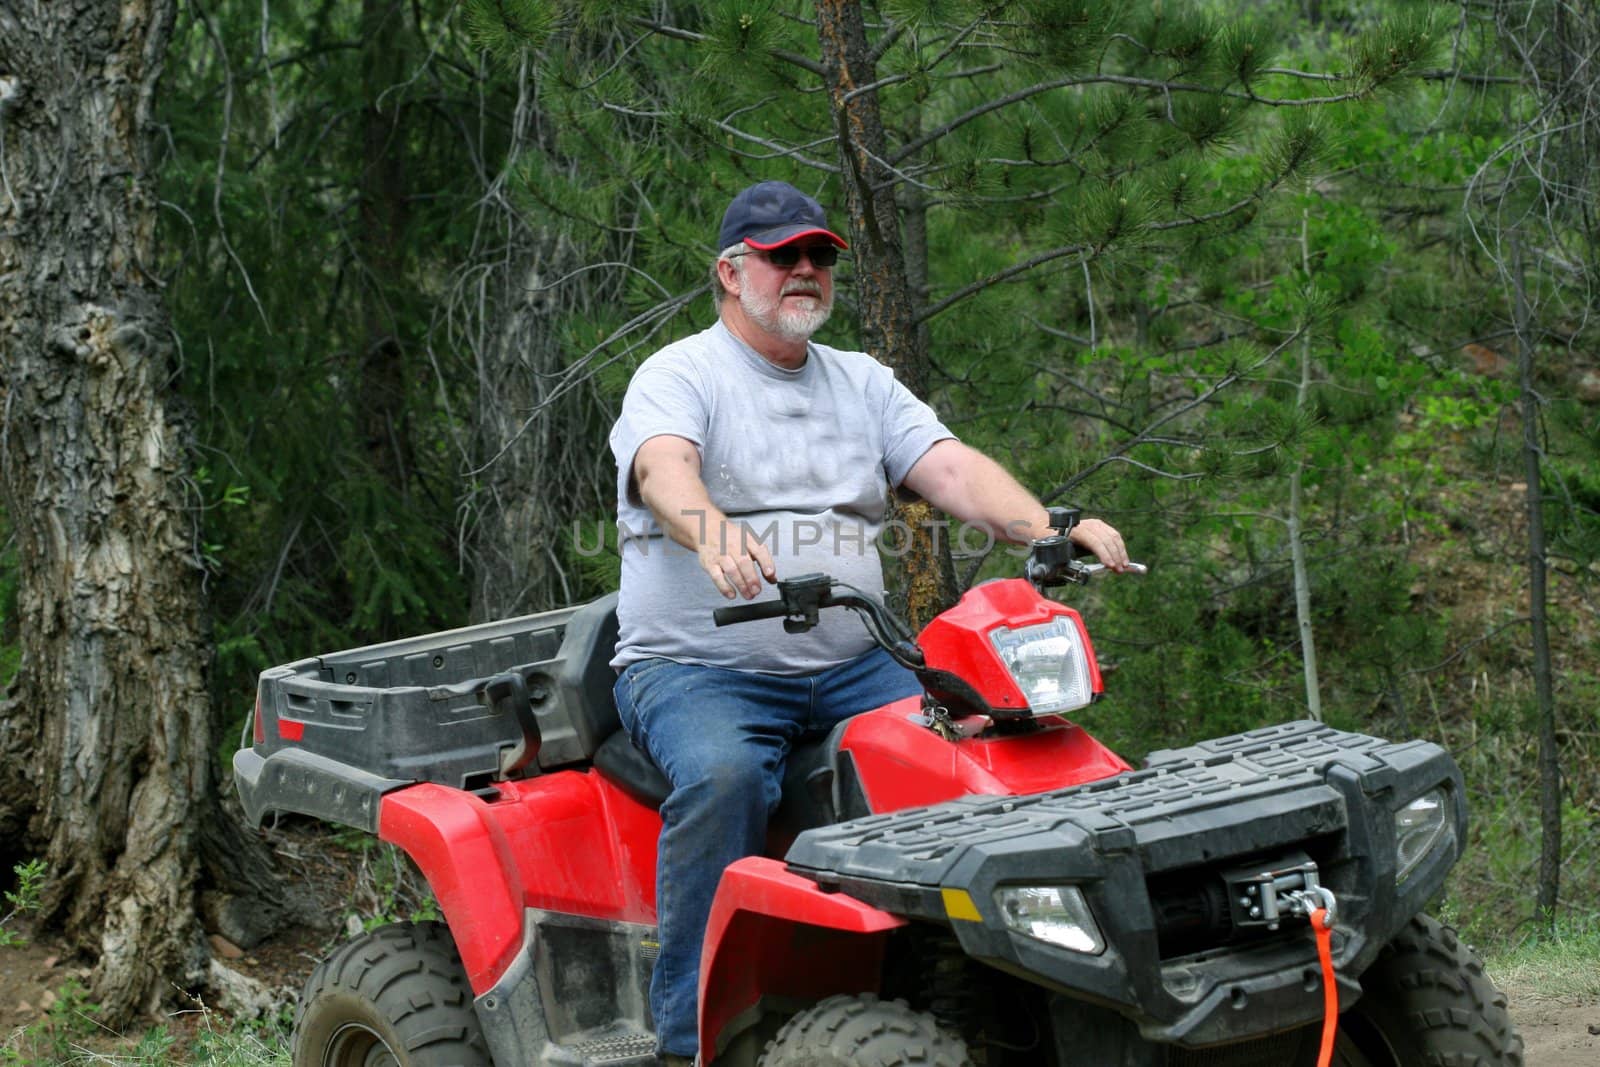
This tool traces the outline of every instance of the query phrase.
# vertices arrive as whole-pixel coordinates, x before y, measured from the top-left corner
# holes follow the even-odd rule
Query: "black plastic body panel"
[[[1321,997],[1307,993],[1307,969],[1315,966],[1314,945],[1303,919],[1265,938],[1163,960],[1148,885],[1151,876],[1214,878],[1220,869],[1303,850],[1317,862],[1321,880],[1340,900],[1334,948],[1344,1003],[1359,997],[1357,979],[1382,947],[1440,886],[1466,835],[1461,772],[1441,747],[1425,742],[1395,744],[1309,722],[1297,722],[1153,754],[1144,769],[1091,785],[1022,797],[967,797],[929,808],[872,816],[801,834],[786,856],[791,869],[881,908],[950,925],[969,955],[1059,991],[1122,1012],[1149,1040],[1206,1047],[1317,1020]],[[1096,956],[1075,952],[1022,934],[1004,925],[994,900],[1001,887],[1076,884],[1088,900],[1108,948]],[[1393,812],[1439,786],[1447,793],[1452,836],[1397,887]],[[941,895],[943,889],[965,890],[984,921],[950,920]]]
[[[657,1063],[648,1007],[648,991],[657,937],[655,928],[626,923],[591,920],[530,909],[525,916],[523,949],[495,986],[476,998],[473,1004],[496,1065],[537,1063],[545,1067],[584,1067],[594,1064],[646,1067]]]
[[[614,594],[590,604],[315,657],[263,672],[258,684],[258,742],[234,756],[235,777],[247,815],[257,823],[270,811],[297,812],[374,831],[382,793],[415,782],[433,782],[470,790],[487,789],[502,776],[511,754],[528,741],[517,715],[470,692],[469,683],[513,671],[523,678],[537,725],[537,759],[515,773],[520,777],[589,760],[602,741],[619,727],[611,690],[616,676],[609,665],[617,634]]]

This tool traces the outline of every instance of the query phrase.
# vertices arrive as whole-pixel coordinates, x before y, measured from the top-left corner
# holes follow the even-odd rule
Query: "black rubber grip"
[[[762,619],[783,617],[788,614],[788,610],[781,599],[731,606],[714,609],[713,616],[715,625],[719,627]]]

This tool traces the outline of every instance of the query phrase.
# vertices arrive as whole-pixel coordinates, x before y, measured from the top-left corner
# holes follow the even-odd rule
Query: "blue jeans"
[[[711,906],[722,871],[735,860],[763,852],[768,818],[778,805],[786,756],[797,740],[822,735],[846,717],[922,691],[914,676],[878,649],[815,675],[787,677],[719,669],[656,658],[635,662],[623,671],[614,688],[620,718],[636,746],[646,752],[668,777],[673,789],[662,806],[657,875],[658,954],[649,996],[661,1052],[693,1057],[698,1049],[697,996],[700,953]]]

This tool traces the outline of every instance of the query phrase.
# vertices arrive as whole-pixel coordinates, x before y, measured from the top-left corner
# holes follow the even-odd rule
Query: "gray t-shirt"
[[[687,439],[700,450],[702,479],[714,504],[764,540],[781,579],[821,571],[880,596],[884,580],[876,542],[887,514],[889,485],[898,486],[932,444],[953,436],[932,411],[869,355],[810,343],[806,363],[793,372],[775,366],[735,337],[720,321],[711,328],[661,349],[635,372],[609,440],[618,464],[618,529],[622,568],[616,668],[650,657],[767,673],[803,675],[833,667],[867,651],[872,644],[860,620],[848,610],[823,611],[820,625],[806,634],[786,634],[778,618],[715,628],[712,609],[736,603],[720,595],[693,553],[668,539],[640,499],[631,476],[638,448],[654,436],[671,435]],[[775,599],[776,588],[767,586],[757,600]]]

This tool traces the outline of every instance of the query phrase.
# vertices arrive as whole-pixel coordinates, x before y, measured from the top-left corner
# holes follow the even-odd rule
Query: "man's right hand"
[[[775,583],[777,579],[776,567],[764,543],[741,522],[725,519],[707,523],[706,533],[698,548],[698,557],[701,565],[723,596],[735,600],[741,595],[746,599],[753,599],[762,591],[764,578],[767,583]]]

